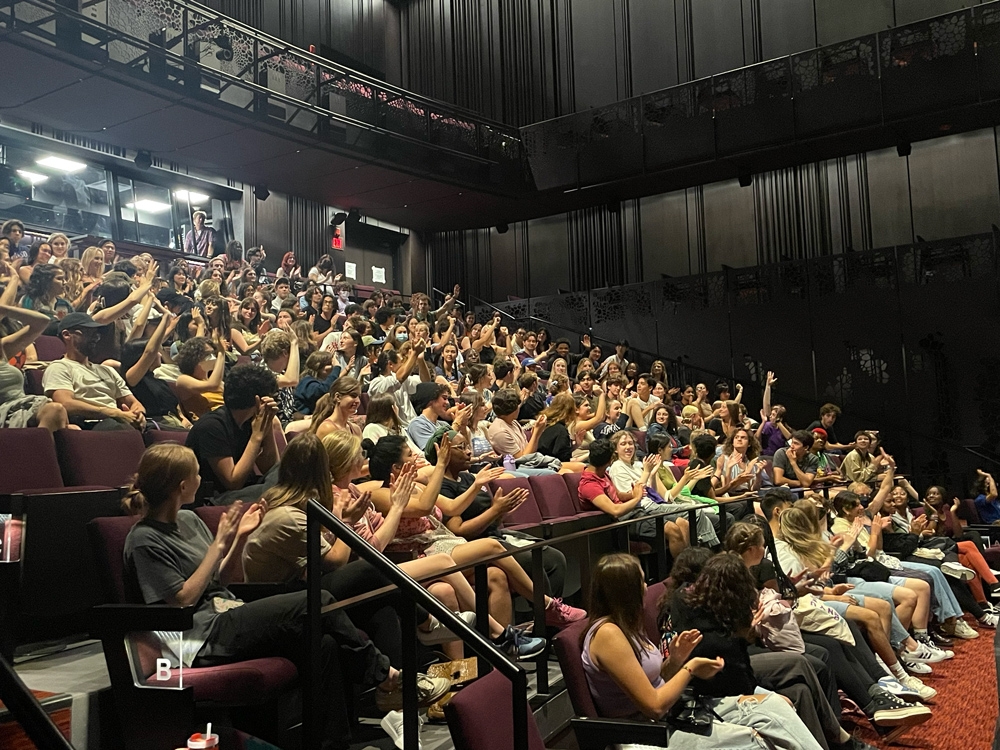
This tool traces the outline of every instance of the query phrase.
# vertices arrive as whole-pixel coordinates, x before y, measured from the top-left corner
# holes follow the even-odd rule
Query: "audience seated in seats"
[[[965,581],[975,602],[984,612],[979,619],[983,627],[996,628],[999,620],[985,594],[1000,585],[974,541],[952,540],[950,536],[936,533],[939,524],[936,512],[930,510],[916,517],[907,506],[910,498],[918,499],[918,495],[906,479],[901,479],[899,484],[893,487],[883,506],[885,513],[890,513],[891,524],[883,530],[883,539],[902,535],[918,537],[921,545],[926,543],[932,549],[951,549],[951,543],[955,544],[959,567],[950,562],[943,562],[940,569],[930,565],[916,565],[911,562],[901,561],[901,565],[923,570],[933,578],[935,592],[947,585],[943,575],[949,575]],[[943,488],[935,487],[939,494]],[[949,624],[943,617],[946,628]]]
[[[455,429],[460,430],[468,423],[473,410],[469,405],[453,408],[450,387],[436,382],[422,382],[416,385],[412,401],[413,408],[420,411],[404,429],[411,443],[421,454],[427,443],[437,430],[440,420],[451,421]],[[398,405],[395,411],[398,416]],[[366,438],[372,437],[366,434]]]
[[[47,332],[48,336],[54,334],[56,329],[55,319],[63,317],[74,310],[74,306],[72,302],[64,297],[66,279],[64,270],[59,265],[38,265],[32,272],[24,288],[24,295],[21,300],[21,306],[27,309],[34,310],[45,314],[54,321]]]
[[[942,535],[949,536],[959,542],[972,542],[981,554],[985,553],[986,545],[980,532],[967,526],[966,508],[956,496],[950,504],[945,500],[947,492],[943,486],[931,486],[925,491],[923,500],[925,511],[928,517],[928,528]],[[900,483],[905,489],[912,498],[914,492],[908,481],[902,479]],[[977,483],[990,475],[977,468]],[[997,590],[990,584],[991,594]]]
[[[276,422],[277,407],[272,398],[277,386],[275,374],[249,363],[233,367],[227,379],[223,406],[202,416],[194,425],[187,437],[186,444],[197,457],[203,479],[212,483],[215,494],[210,501],[216,505],[227,505],[237,500],[256,500],[277,481],[278,453],[274,432],[281,429]]]
[[[855,448],[845,455],[840,468],[842,474],[847,481],[867,483],[875,481],[882,468],[882,457],[874,454],[871,449],[873,440],[872,435],[866,431],[858,431],[855,436]]]
[[[132,393],[121,377],[111,366],[90,362],[90,355],[96,349],[100,336],[101,324],[85,313],[71,313],[59,321],[59,335],[66,347],[65,357],[47,366],[41,383],[47,396],[64,407],[70,421],[84,429],[110,430],[135,428],[141,430],[145,429],[145,409]]]
[[[416,445],[403,429],[398,414],[398,408],[392,396],[388,395],[381,395],[369,401],[365,416],[366,422],[361,435],[362,439],[376,443],[387,435],[404,436],[407,440],[407,444],[415,454],[422,455],[422,449]],[[424,466],[418,466],[418,481],[426,481],[430,475],[429,467],[421,458],[420,463]],[[417,398],[422,388],[435,385],[422,383],[418,388]]]
[[[812,434],[806,431],[799,430],[792,433],[788,447],[779,449],[774,455],[773,464],[773,485],[807,489],[812,486],[816,475],[818,464],[818,460],[814,454],[810,452],[813,440]]]
[[[434,470],[429,482],[415,485],[390,549],[414,552],[418,554],[449,553],[459,565],[505,552],[500,540],[484,538],[469,542],[453,533],[443,522],[443,518],[459,515],[471,504],[473,496],[453,500],[439,493],[448,463],[451,441],[455,436],[442,427],[442,435],[434,446]],[[377,444],[365,443],[369,459],[371,498],[375,509],[384,514],[388,512],[391,501],[389,486],[390,479],[416,458],[409,449],[404,438],[390,435],[379,440]],[[503,627],[511,624],[513,611],[508,588],[530,600],[534,593],[531,579],[512,557],[496,560],[489,568],[490,613]],[[521,640],[513,641],[506,639],[503,647],[513,649],[510,653],[522,653],[527,646]]]
[[[343,375],[333,382],[328,393],[320,398],[311,419],[309,430],[321,438],[333,432],[342,431],[361,437],[362,429],[354,420],[361,402],[361,384],[350,375]]]
[[[49,317],[41,313],[16,307],[12,303],[17,287],[17,279],[13,277],[0,297],[0,428],[42,427],[52,432],[65,428],[68,424],[67,410],[63,404],[55,402],[45,396],[26,395],[24,388],[24,377],[21,371],[7,361],[38,338],[49,324]]]
[[[497,539],[508,551],[540,540],[527,534],[513,530],[503,530],[499,527],[505,515],[518,507],[528,496],[526,490],[516,488],[507,493],[499,488],[492,494],[485,489],[490,482],[504,476],[503,468],[484,468],[474,475],[469,470],[472,458],[466,439],[459,433],[449,433],[452,438],[449,460],[442,483],[441,495],[467,507],[452,516],[444,518],[445,525],[455,534],[470,541],[486,538]],[[587,616],[583,610],[564,604],[562,600],[566,570],[566,557],[555,547],[547,547],[542,550],[546,590],[546,624],[560,628]],[[529,576],[533,554],[529,551],[512,557]],[[436,459],[437,444],[445,433],[443,428],[428,445],[426,459]]]
[[[477,391],[467,391],[460,396],[458,403],[471,410],[469,416],[460,429],[454,428],[466,437],[467,444],[471,448],[473,465],[478,466],[495,463],[503,458],[493,450],[487,434],[489,423],[486,418],[491,413],[490,406]]]
[[[409,397],[414,394],[419,383],[431,380],[426,361],[423,355],[426,345],[423,340],[414,341],[404,357],[394,351],[385,351],[378,358],[373,375],[368,386],[368,393],[372,398],[384,394],[392,395],[398,407],[400,419],[404,427],[408,427],[410,422],[417,416]],[[419,374],[412,374],[415,368],[419,369]]]
[[[183,409],[194,419],[198,419],[221,406],[224,399],[224,379],[226,363],[225,353],[218,342],[206,337],[197,337],[186,340],[179,348],[175,360],[179,374],[173,385],[174,390]]]
[[[145,410],[147,421],[155,422],[159,426],[190,430],[191,422],[182,414],[177,396],[167,382],[156,377],[154,371],[162,365],[163,341],[172,334],[180,320],[175,315],[162,315],[152,336],[147,340],[139,339],[128,342],[123,349],[120,370],[126,383]]]
[[[722,446],[721,456],[716,460],[716,467],[712,482],[716,497],[733,497],[742,496],[748,493],[754,494],[759,484],[759,472],[764,466],[759,459],[760,447],[755,435],[747,428],[740,427],[730,431]],[[742,517],[747,512],[737,513],[735,504],[728,504],[726,510]]]
[[[492,402],[492,406],[495,418],[487,430],[487,437],[495,453],[500,456],[510,456],[514,461],[518,471],[529,475],[533,473],[546,473],[563,470],[560,460],[538,453],[538,443],[546,425],[546,417],[541,415],[535,420],[530,439],[521,424],[517,421],[522,407],[522,395],[512,387],[506,387],[497,391]]]
[[[835,430],[835,424],[842,411],[838,405],[830,403],[826,403],[820,409],[820,416],[819,420],[812,422],[807,429],[810,430],[819,427],[823,428],[827,434],[827,448],[833,451],[842,452],[849,451],[856,446],[853,444],[843,444],[837,437]]]
[[[546,407],[545,393],[539,387],[539,379],[537,373],[526,369],[517,379],[517,386],[521,393],[522,403],[518,418],[523,421],[529,421],[535,419]]]
[[[873,516],[869,519],[857,493],[850,490],[838,493],[833,502],[837,515],[831,528],[834,533],[853,533],[853,524],[860,523],[855,548],[856,554],[868,554],[875,557],[890,568],[890,572],[898,576],[907,576],[907,571],[915,571],[920,574],[921,581],[912,583],[911,587],[930,586],[933,593],[933,613],[938,619],[938,627],[948,637],[976,638],[976,633],[961,620],[963,610],[975,616],[983,626],[996,626],[995,618],[988,617],[985,609],[974,598],[971,591],[964,582],[975,577],[974,571],[961,565],[957,554],[940,552],[939,547],[914,535],[892,533],[891,508],[884,514],[880,512],[886,502],[890,502],[894,474],[891,467],[883,478],[880,489],[868,506]],[[938,554],[923,554],[920,548],[923,543],[926,549],[934,549]],[[917,633],[922,643],[929,639]]]
[[[605,416],[606,398],[604,392],[599,392],[597,413],[592,414],[585,400],[578,404],[572,394],[565,392],[558,394],[543,413],[546,419],[546,425],[538,444],[538,451],[543,454],[560,460],[564,468],[574,471],[582,471],[586,465],[586,456],[581,456],[584,460],[574,460],[574,449],[578,448],[584,440],[587,432],[602,422]]]
[[[259,365],[267,368],[277,376],[278,388],[275,398],[278,408],[278,419],[284,429],[288,430],[295,419],[295,391],[300,379],[300,364],[298,342],[296,338],[283,331],[273,330],[265,335],[260,344],[261,361]],[[302,431],[308,428],[308,420],[301,420]]]
[[[991,475],[977,468],[977,477],[974,483],[972,492],[976,508],[982,521],[988,524],[996,524],[1000,519],[1000,502],[996,483]]]
[[[651,413],[660,400],[652,395],[652,389],[657,382],[647,373],[639,375],[635,383],[635,396],[627,399],[624,406],[624,411],[628,418],[628,426],[642,430],[646,430]]]
[[[39,267],[43,267],[49,263],[52,257],[52,250],[51,246],[48,242],[40,241],[35,241],[26,252],[24,264],[18,270],[18,274],[21,282],[26,284],[29,280],[35,268]]]
[[[340,377],[342,369],[339,365],[335,365],[333,355],[329,352],[317,351],[309,355],[302,370],[301,377],[294,393],[295,401],[294,407],[296,412],[303,415],[311,416],[315,410],[319,398],[328,393],[333,383]]]
[[[717,654],[711,658],[691,655],[698,649],[706,653],[711,650],[712,642],[706,643],[702,633],[693,628],[680,634],[670,642],[668,659],[648,638],[643,629],[643,602],[645,589],[642,570],[637,560],[629,555],[613,554],[601,558],[593,571],[590,623],[583,640],[583,664],[590,690],[600,715],[609,718],[664,719],[692,686],[713,686],[708,695],[732,695],[711,700],[712,709],[722,721],[713,721],[709,738],[674,730],[670,737],[669,747],[681,750],[706,746],[750,749],[759,747],[758,734],[768,737],[783,748],[821,748],[783,697],[756,692],[756,685],[749,685],[751,695],[735,694],[744,685],[713,678],[725,669],[734,673],[735,668]],[[752,610],[748,608],[746,614],[735,615],[749,627]],[[699,604],[700,589],[696,584],[691,598]]]
[[[221,519],[214,538],[198,515],[180,507],[193,501],[199,484],[198,463],[190,449],[174,444],[161,444],[149,448],[141,461],[133,492],[129,496],[130,509],[144,515],[127,536],[125,552],[126,581],[145,603],[196,608],[193,629],[180,634],[163,634],[163,656],[174,666],[210,666],[266,655],[283,656],[295,663],[303,680],[314,668],[320,671],[321,691],[325,699],[323,748],[348,748],[351,722],[346,709],[345,683],[350,682],[382,690],[381,703],[401,703],[401,674],[372,643],[358,632],[343,609],[321,615],[322,633],[320,654],[310,652],[303,628],[307,606],[306,592],[288,593],[245,603],[235,598],[225,585],[238,578],[246,539],[261,522],[263,507],[256,503],[241,516],[241,502],[233,504]],[[421,705],[431,704],[446,692],[450,682],[418,676],[418,698]],[[321,592],[323,605],[336,602],[331,593]]]
[[[828,435],[825,429],[821,427],[815,427],[810,430],[813,437],[813,444],[810,451],[817,458],[817,470],[814,482],[824,482],[835,483],[843,481],[839,466],[835,461],[831,453],[826,450]]]

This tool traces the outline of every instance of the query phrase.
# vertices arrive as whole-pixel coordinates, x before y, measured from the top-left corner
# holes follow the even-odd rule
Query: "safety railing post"
[[[531,575],[533,586],[533,603],[534,623],[533,628],[535,636],[543,636],[546,627],[545,620],[545,575],[543,563],[544,548],[539,547],[532,550],[532,568]],[[545,695],[549,694],[548,655],[546,648],[539,656],[536,663],[536,693]]]
[[[419,750],[419,729],[417,688],[416,603],[411,597],[405,596],[403,600],[401,618],[402,638],[403,716],[404,738],[404,750]]]
[[[320,522],[310,514],[307,517],[307,614],[308,624],[305,636],[308,640],[308,653],[317,656],[321,653],[322,641],[321,613],[322,601],[321,591],[322,561],[320,538],[321,532]],[[320,661],[317,657],[308,660],[306,680],[306,709],[303,716],[303,734],[307,750],[318,750],[322,745],[322,738],[323,725],[320,718],[323,714],[322,707]]]

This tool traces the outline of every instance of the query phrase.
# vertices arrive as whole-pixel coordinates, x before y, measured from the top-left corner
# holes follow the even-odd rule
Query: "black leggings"
[[[325,733],[325,748],[345,748],[350,735],[345,682],[372,687],[384,681],[389,675],[389,660],[368,640],[362,637],[343,610],[335,610],[321,615],[323,634],[320,654],[309,653],[304,631],[307,606],[307,595],[305,591],[273,596],[251,602],[217,615],[213,623],[212,635],[195,660],[193,666],[202,667],[264,657],[283,657],[294,663],[301,676],[307,675],[308,665],[318,666],[322,676],[321,694],[324,699]],[[321,592],[323,606],[334,603],[334,598],[328,592]]]
[[[399,612],[403,602],[402,594],[397,590],[390,594],[366,601],[347,609],[347,613],[351,620],[368,635],[377,648],[388,657],[391,665],[397,668],[402,668],[402,636]],[[341,601],[390,585],[390,581],[364,560],[354,560],[322,577],[322,588]],[[416,619],[419,625],[428,619],[428,612],[418,605]]]
[[[863,663],[866,659],[857,657],[865,651],[871,656],[871,651],[863,637],[852,628],[857,646],[853,647],[837,639],[824,635],[802,632],[803,638],[807,643],[822,647],[829,652],[829,665],[835,675],[838,686],[856,703],[864,709],[872,700],[869,689],[877,680],[871,673],[871,666]],[[876,670],[880,671],[873,655],[870,660]]]

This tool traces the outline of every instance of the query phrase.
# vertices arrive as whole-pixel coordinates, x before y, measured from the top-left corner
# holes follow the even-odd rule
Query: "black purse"
[[[669,712],[662,720],[677,731],[686,732],[706,736],[711,735],[713,722],[717,719],[723,721],[715,712],[708,697],[695,694],[693,690],[688,687]]]

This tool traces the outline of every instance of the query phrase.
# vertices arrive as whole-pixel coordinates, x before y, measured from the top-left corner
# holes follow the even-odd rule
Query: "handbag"
[[[799,597],[794,611],[795,617],[801,631],[825,635],[835,638],[852,646],[856,645],[855,639],[848,625],[838,613],[813,594],[808,594]]]
[[[791,605],[780,598],[778,592],[765,587],[759,594],[757,611],[754,618],[756,632],[759,638],[770,651],[805,653],[805,644]]]
[[[865,581],[872,582],[888,582],[891,574],[890,569],[881,563],[874,560],[865,559],[856,561],[852,567],[845,571],[845,575],[849,577],[861,578]]]
[[[712,726],[716,718],[723,721],[715,712],[710,698],[698,695],[691,689],[687,688],[668,713],[663,720],[676,731],[686,732],[706,736],[712,734]]]
[[[909,533],[891,534],[883,534],[883,550],[889,554],[901,558],[912,556],[920,544],[920,540],[917,535]]]

